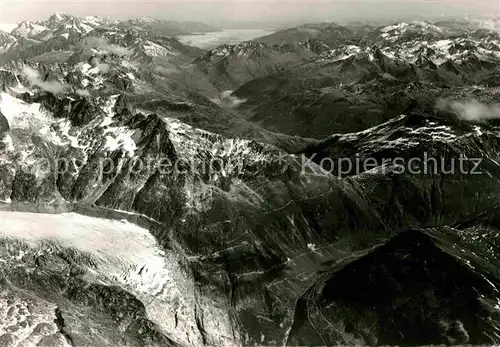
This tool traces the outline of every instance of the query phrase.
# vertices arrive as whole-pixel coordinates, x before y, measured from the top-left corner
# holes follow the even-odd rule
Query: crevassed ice
[[[180,265],[179,256],[172,252],[163,251],[148,230],[128,222],[89,217],[74,213],[54,214],[42,214],[0,211],[0,238],[17,239],[22,240],[35,249],[44,249],[41,242],[51,240],[57,247],[70,248],[90,255],[97,261],[97,267],[89,270],[86,276],[87,280],[119,286],[132,293],[145,304],[148,318],[157,324],[169,337],[184,345],[203,345],[202,339],[196,325],[195,316],[191,313],[195,311],[196,301],[193,280]],[[225,336],[227,346],[236,342],[232,340],[231,324],[227,313],[215,307],[207,314],[214,317],[212,323],[217,325],[217,334]]]

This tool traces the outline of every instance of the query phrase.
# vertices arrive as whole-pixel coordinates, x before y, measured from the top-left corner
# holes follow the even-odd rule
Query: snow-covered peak
[[[0,32],[0,51],[2,51],[8,49],[16,40],[17,39],[13,36],[5,32],[1,31]]]
[[[424,21],[413,21],[408,23],[404,22],[399,23],[392,25],[387,26],[379,30],[384,33],[387,33],[395,31],[404,32],[409,30],[430,31],[435,31],[440,32],[443,30],[437,26]]]
[[[457,63],[461,63],[472,57],[474,57],[480,60],[488,61],[492,59],[500,59],[500,48],[497,43],[474,40],[466,38],[457,38],[453,39],[449,39],[429,41],[422,41],[414,40],[398,44],[394,44],[388,45],[382,49],[383,53],[392,58],[397,58],[405,61],[408,63],[416,63],[424,59],[431,61],[438,66],[449,60],[453,61]]]
[[[325,60],[332,62],[345,60],[349,58],[357,55],[364,51],[361,47],[354,45],[347,45],[330,51],[325,53],[321,54],[320,59]],[[371,50],[367,47],[366,51],[371,53]]]
[[[173,48],[169,47],[162,46],[158,44],[151,41],[147,41],[142,47],[143,48],[145,53],[150,56],[169,57],[178,55],[178,51],[177,53]]]
[[[232,45],[224,44],[217,47],[211,50],[204,55],[202,59],[205,60],[210,60],[214,59],[219,60],[230,56],[235,55],[239,57],[244,56],[249,56],[253,53],[267,47],[264,43],[256,41],[247,41],[236,45]]]
[[[112,22],[110,19],[101,17],[102,16],[87,16],[82,19],[89,24],[97,27],[103,24],[111,23]]]
[[[384,27],[380,29],[381,37],[387,41],[391,42],[395,42],[405,36],[413,34],[424,35],[428,35],[439,36],[444,35],[445,31],[444,29],[432,24],[422,21],[413,21],[408,23],[404,22],[395,24]]]
[[[44,41],[56,37],[63,37],[67,38],[74,33],[79,34],[86,34],[108,22],[100,17],[90,16],[82,18],[77,16],[59,12],[50,16],[47,20],[36,22],[25,21],[21,23],[12,31],[12,35],[18,38],[33,38]]]
[[[60,20],[70,15],[66,14],[68,13],[62,12],[57,12],[52,16],[55,18]]]
[[[50,16],[48,20],[48,22],[53,22],[55,23],[70,19],[71,18],[73,18],[73,16],[63,12],[56,12],[56,13]]]
[[[385,27],[380,30],[383,33],[387,33],[393,31],[398,30],[401,32],[406,31],[408,24],[403,22],[404,23],[400,23],[388,26]]]
[[[452,61],[459,64],[472,60],[478,60],[488,62],[495,62],[500,60],[500,43],[488,37],[479,40],[466,37],[458,37],[450,39],[431,38],[427,39],[420,38],[409,40],[403,40],[396,42],[389,42],[380,47],[380,52],[389,58],[405,62],[405,63],[418,65],[430,62],[438,66],[448,61]],[[367,58],[371,61],[374,57],[377,49],[371,46],[366,46],[346,45],[324,53],[319,56],[319,61],[328,62],[343,61],[352,57],[362,59]]]
[[[11,35],[17,38],[26,37],[24,38],[35,36],[47,30],[48,28],[42,25],[40,25],[36,23],[28,21],[22,21],[11,33]]]
[[[148,17],[141,17],[131,20],[136,23],[152,23],[158,20],[154,19],[156,18]]]
[[[107,19],[103,18],[99,16],[88,16],[82,17],[60,12],[58,12],[49,17],[47,20],[38,23],[38,24],[46,26],[52,29],[56,29],[66,24],[82,26],[83,25],[94,28],[98,27],[102,25],[111,22]]]
[[[409,125],[411,117],[403,114],[384,123],[365,130],[353,133],[332,135],[331,138],[338,138],[339,143],[343,143],[360,141],[359,146],[360,153],[372,153],[375,151],[394,149],[399,151],[404,150],[408,150],[425,142],[436,143],[448,143],[459,140],[461,138],[458,132],[457,132],[449,126],[444,125],[440,125],[430,120],[426,120],[418,125]],[[471,136],[468,132],[465,136]]]

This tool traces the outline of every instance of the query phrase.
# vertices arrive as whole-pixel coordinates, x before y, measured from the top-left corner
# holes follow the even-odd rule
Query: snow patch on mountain
[[[10,48],[12,44],[16,41],[16,38],[13,36],[4,32],[0,31],[0,52],[3,51],[5,51]]]
[[[237,171],[242,163],[249,163],[266,162],[272,152],[274,154],[279,154],[279,150],[271,146],[266,145],[262,145],[262,151],[255,150],[251,145],[256,143],[251,140],[225,138],[217,134],[196,128],[182,122],[177,119],[168,117],[163,117],[170,135],[170,139],[174,145],[177,153],[183,158],[191,160],[197,156],[197,154],[205,152],[216,158],[221,158],[232,159],[237,158],[237,162],[229,162],[222,174],[227,175],[237,174]]]
[[[401,116],[390,120],[374,127],[358,132],[346,134],[336,134],[331,136],[331,138],[337,138],[339,143],[347,143],[355,141],[362,141],[363,146],[359,147],[359,151],[368,153],[385,149],[397,150],[410,149],[425,143],[436,143],[449,144],[472,134],[477,135],[478,129],[472,129],[469,133],[461,134],[457,133],[450,126],[444,125],[437,125],[435,122],[427,120],[421,125],[411,127],[404,125],[404,121],[410,116],[402,115]],[[399,123],[403,124],[400,126],[394,126]]]
[[[109,126],[113,123],[114,108],[118,99],[119,95],[112,95],[106,102],[102,109],[105,112],[106,116],[99,126],[106,129],[105,132],[105,140],[106,138],[105,148],[110,151],[115,151],[121,148],[129,157],[133,157],[136,149],[137,149],[136,144],[132,138],[136,130],[131,130],[126,127],[113,127]]]
[[[79,145],[77,136],[68,134],[71,128],[70,120],[64,119],[56,119],[47,112],[41,109],[41,105],[37,103],[27,103],[12,96],[6,93],[0,93],[0,112],[4,115],[8,122],[11,130],[21,129],[29,132],[33,135],[39,136],[45,143],[52,144],[56,146],[64,146],[69,145],[79,149],[83,147]],[[12,151],[19,146],[23,147],[27,144],[16,141],[17,146],[13,143],[12,136],[10,139],[7,147]],[[52,129],[55,125],[59,132]]]
[[[8,94],[3,91],[0,95],[0,110],[7,120],[11,129],[19,128],[24,129],[35,127],[44,127],[47,123],[47,115],[40,110],[40,104],[35,103],[29,104]]]
[[[407,23],[403,22],[387,26],[380,29],[381,37],[385,40],[389,42],[395,42],[402,38],[404,34],[412,33],[435,35],[439,36],[443,34],[443,29],[435,25],[428,23],[424,21],[413,21]]]
[[[2,137],[1,141],[5,146],[5,150],[6,152],[10,152],[15,150],[11,136],[8,134],[4,134],[3,139]]]
[[[103,64],[99,63],[94,66],[87,63],[79,63],[75,65],[74,69],[82,74],[82,78],[80,80],[80,87],[85,89],[89,88],[95,90],[101,89],[104,85],[106,79],[103,74],[107,73],[110,68],[108,64]]]
[[[319,60],[322,61],[326,61],[333,62],[345,60],[351,57],[359,55],[363,50],[361,47],[354,45],[349,45],[336,49],[332,50],[328,52],[321,54]],[[371,53],[371,49],[367,47],[366,51]]]
[[[198,59],[207,61],[218,60],[229,57],[234,55],[239,57],[243,56],[248,57],[254,52],[258,51],[268,46],[261,42],[255,41],[249,41],[234,45],[227,45],[225,44],[211,50]]]
[[[146,43],[142,45],[143,48],[145,53],[150,56],[164,57],[166,58],[179,55],[180,54],[170,47],[165,47],[151,41],[147,41]]]
[[[406,27],[408,27],[408,24],[406,23],[397,23],[399,24],[390,25],[385,27],[380,30],[383,33],[387,33],[391,31],[397,30],[402,31],[406,30]]]
[[[467,38],[457,38],[453,39],[425,40],[413,40],[381,46],[381,52],[389,58],[399,60],[411,64],[419,64],[425,61],[429,61],[438,66],[448,61],[452,61],[458,64],[462,64],[473,58],[484,61],[496,61],[500,60],[500,46],[498,42],[492,41],[487,39],[481,40],[475,40]],[[318,57],[319,61],[328,62],[342,61],[353,57],[357,57],[361,58],[367,56],[370,61],[373,60],[374,48],[370,46],[364,47],[353,45],[346,45],[322,54]]]

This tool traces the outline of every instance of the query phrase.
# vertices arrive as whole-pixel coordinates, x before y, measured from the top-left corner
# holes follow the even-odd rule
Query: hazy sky
[[[256,0],[252,1],[236,0],[231,1],[185,0],[158,0],[152,1],[122,0],[118,1],[102,0],[61,0],[57,1],[43,0],[0,0],[1,10],[0,23],[14,23],[24,20],[39,20],[44,19],[54,12],[65,12],[78,15],[99,15],[118,19],[142,16],[149,16],[162,19],[187,20],[205,21],[214,24],[222,24],[228,21],[257,21],[333,19],[392,19],[396,20],[402,17],[451,15],[457,16],[470,15],[498,15],[500,0],[457,1],[445,0],[434,1],[428,0],[400,0],[386,1],[364,0],[345,1],[329,0],[302,0],[288,1],[280,0],[268,1]]]

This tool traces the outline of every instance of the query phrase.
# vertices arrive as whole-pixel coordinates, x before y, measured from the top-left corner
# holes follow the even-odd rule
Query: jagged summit
[[[36,36],[41,33],[48,29],[44,26],[33,22],[27,21],[22,21],[10,34],[17,38],[28,37]]]
[[[129,21],[140,23],[152,23],[156,21],[158,19],[152,18],[154,17],[150,17],[144,16],[146,17],[140,17],[133,19],[132,19]]]
[[[140,18],[120,21],[98,16],[79,16],[66,13],[55,13],[47,19],[34,22],[30,21],[23,21],[12,31],[12,35],[18,38],[30,38],[44,41],[55,36],[67,36],[73,33],[86,34],[96,29],[109,26],[120,29],[137,29],[159,35],[173,36],[198,32],[215,31],[219,29],[197,22],[186,22],[168,21],[151,18]]]
[[[71,15],[63,12],[57,12],[52,15],[45,21],[42,22],[53,26],[57,26],[66,21],[76,19],[76,16]]]
[[[11,45],[16,41],[16,38],[12,35],[2,31],[0,31],[0,51],[6,50]]]

